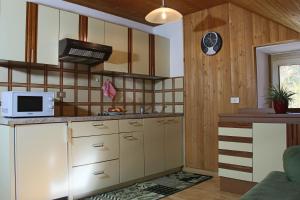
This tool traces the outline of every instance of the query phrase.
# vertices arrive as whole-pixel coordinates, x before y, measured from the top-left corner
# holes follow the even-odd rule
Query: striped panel
[[[224,136],[229,136],[242,137],[246,137],[251,138],[252,136],[252,129],[240,128],[221,128],[223,127],[219,128],[219,132],[218,130],[219,135]]]
[[[219,141],[226,141],[233,142],[248,143],[253,143],[253,138],[251,137],[242,137],[226,136],[219,136]]]
[[[248,143],[232,142],[223,141],[219,141],[219,149],[231,150],[236,151],[242,151],[251,152],[253,151],[252,146],[252,144]]]
[[[239,157],[249,158],[253,158],[253,154],[252,152],[236,151],[229,150],[219,149],[219,154],[222,155],[232,156]]]
[[[218,125],[220,127],[235,128],[247,128],[251,129],[253,126],[253,124],[251,123],[233,122],[219,122]]]
[[[238,171],[244,172],[253,173],[253,169],[252,167],[237,165],[230,164],[224,163],[219,163],[218,162],[219,168]]]
[[[220,168],[219,171],[219,176],[224,177],[235,179],[248,181],[252,181],[253,177],[252,173],[238,171],[225,169]]]
[[[219,163],[224,163],[228,164],[239,165],[243,166],[252,167],[253,162],[252,159],[253,158],[246,158],[231,156],[223,155],[219,155]]]

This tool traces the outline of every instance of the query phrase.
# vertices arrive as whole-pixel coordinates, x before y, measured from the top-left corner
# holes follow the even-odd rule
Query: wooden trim
[[[222,191],[239,194],[244,194],[254,187],[257,183],[233,179],[230,178],[220,177],[220,190]]]
[[[155,76],[155,36],[152,34],[150,34],[149,37],[149,72],[150,76]]]
[[[238,171],[250,173],[253,173],[253,169],[252,167],[248,167],[244,166],[236,165],[224,163],[218,163],[219,168],[225,169]]]
[[[37,59],[37,36],[38,16],[38,5],[34,3],[28,2],[27,1],[26,10],[27,13],[26,18],[26,39],[25,44],[25,62],[34,63],[36,63]]]
[[[219,154],[222,155],[232,156],[239,157],[249,158],[253,158],[253,153],[251,152],[237,151],[229,150],[219,149]]]
[[[246,143],[253,143],[253,138],[246,137],[242,137],[228,136],[218,136],[220,142],[221,141],[233,142]]]
[[[251,123],[247,123],[231,122],[219,122],[218,125],[219,127],[230,128],[249,128],[249,129],[253,128],[253,124]]]
[[[131,74],[132,74],[132,58],[133,54],[132,56],[133,49],[132,30],[131,28],[128,28],[128,73]]]
[[[79,16],[79,40],[84,41],[86,42],[88,37],[88,17],[80,15]]]
[[[298,124],[287,124],[287,147],[296,146],[296,145],[300,145],[300,125]]]

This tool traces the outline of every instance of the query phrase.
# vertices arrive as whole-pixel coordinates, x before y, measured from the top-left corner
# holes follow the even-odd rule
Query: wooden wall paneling
[[[34,3],[28,2],[27,1],[27,5],[26,28],[26,40],[25,49],[26,47],[25,54],[25,62],[28,62],[35,63],[37,59],[37,34],[38,14],[38,5]]]
[[[296,146],[296,145],[300,145],[300,125],[298,124],[287,124],[287,147]]]
[[[188,144],[186,147],[186,161],[188,166],[194,168],[199,168],[215,171],[217,168],[217,162],[215,158],[217,157],[217,128],[218,112],[231,111],[231,106],[227,101],[231,93],[231,89],[223,82],[230,80],[230,69],[229,60],[225,59],[229,56],[229,32],[227,20],[228,18],[228,5],[225,4],[211,9],[206,10],[187,16],[184,21],[185,43],[185,78],[188,79],[185,83],[185,88],[186,94],[185,101],[190,103],[185,103],[186,123],[186,140]],[[203,54],[200,47],[199,42],[203,35],[210,30],[219,32],[222,36],[224,42],[222,50],[214,57],[209,57]]]
[[[256,70],[254,66],[253,55],[253,26],[252,16],[251,12],[247,11],[232,4],[229,4],[230,22],[230,45],[231,68],[232,80],[231,78],[232,95],[240,97],[240,104],[235,104],[234,109],[236,112],[239,108],[256,107],[257,103],[256,92],[257,94],[256,83]]]
[[[256,70],[254,49],[256,45],[262,45],[273,42],[280,42],[288,40],[297,39],[299,34],[285,27],[237,6],[232,4],[225,4],[184,16],[184,34],[185,56],[185,105],[186,163],[187,167],[213,171],[217,171],[217,134],[218,114],[223,113],[231,113],[236,112],[241,108],[256,108],[257,104]],[[199,42],[201,38],[208,31],[218,31],[222,36],[224,43],[222,50],[216,55],[211,57],[203,55],[200,48]],[[230,104],[230,96],[235,96],[240,97],[240,104]]]

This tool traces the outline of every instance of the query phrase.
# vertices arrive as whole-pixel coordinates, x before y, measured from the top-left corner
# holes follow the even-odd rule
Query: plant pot
[[[287,113],[288,107],[288,102],[284,101],[273,101],[273,106],[276,114],[283,114]]]

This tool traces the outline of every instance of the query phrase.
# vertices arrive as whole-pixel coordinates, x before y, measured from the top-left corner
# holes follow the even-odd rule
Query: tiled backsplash
[[[91,73],[87,66],[67,63],[63,63],[59,66],[52,66],[44,65],[32,67],[9,65],[4,67],[0,67],[0,92],[9,90],[20,91],[42,91],[65,92],[65,97],[56,99],[55,116],[71,116],[94,115],[100,112],[107,111],[108,107],[115,106],[123,107],[129,113],[140,113],[140,106],[145,106],[145,112],[151,112],[156,111],[170,113],[183,113],[183,77],[161,80],[149,80],[145,79],[111,76],[105,76]],[[108,79],[112,81],[117,90],[117,95],[113,103],[109,98],[103,96],[101,87],[103,82]]]

